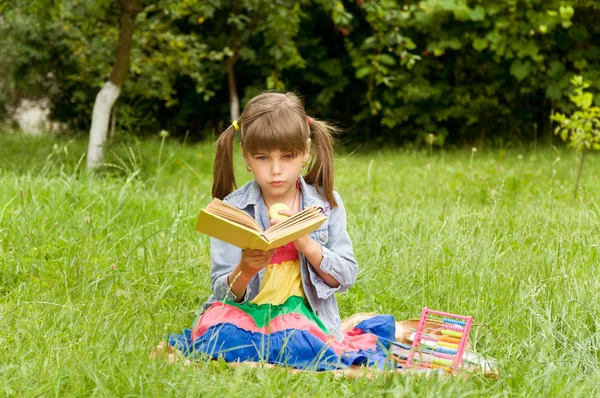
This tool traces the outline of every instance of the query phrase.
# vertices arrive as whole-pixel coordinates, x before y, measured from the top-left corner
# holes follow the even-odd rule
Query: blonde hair
[[[239,129],[242,148],[249,154],[279,150],[283,152],[291,152],[295,157],[308,151],[308,139],[312,137],[313,154],[308,165],[308,170],[304,178],[307,183],[315,185],[317,189],[327,200],[333,208],[338,206],[333,194],[334,185],[333,162],[334,135],[338,132],[337,128],[325,122],[311,117],[309,122],[301,100],[293,92],[284,93],[268,92],[259,95],[250,100],[237,122]],[[232,124],[221,135],[217,141],[216,155],[213,172],[214,180],[212,190],[213,197],[222,199],[236,189],[233,160],[233,146],[236,129]]]

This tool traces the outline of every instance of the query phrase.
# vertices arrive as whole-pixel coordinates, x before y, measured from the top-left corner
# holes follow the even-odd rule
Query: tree
[[[303,67],[304,61],[300,55],[296,46],[296,37],[299,31],[302,13],[302,6],[311,3],[307,0],[233,0],[229,2],[214,0],[213,4],[218,12],[226,12],[226,24],[222,25],[222,20],[216,20],[202,27],[197,27],[196,31],[200,39],[207,43],[213,51],[222,53],[224,57],[223,64],[226,70],[231,119],[236,120],[240,113],[240,98],[235,71],[235,67],[240,60],[245,63],[247,67],[258,67],[264,70],[270,69],[270,75],[262,82],[262,86],[271,89],[284,89],[278,79],[278,72],[293,67]]]
[[[104,147],[106,143],[109,122],[111,111],[115,102],[119,96],[120,92],[129,71],[134,28],[136,16],[140,13],[141,8],[138,0],[120,0],[121,13],[119,19],[119,36],[115,62],[113,66],[110,78],[104,85],[97,95],[93,110],[88,151],[87,162],[88,168],[93,168],[102,165],[104,160]]]
[[[138,0],[143,6],[135,21],[135,33],[129,73],[118,96],[117,131],[146,136],[164,129],[174,136],[188,134],[197,139],[209,136],[227,117],[235,118],[245,101],[265,89],[296,90],[304,95],[308,110],[349,127],[347,139],[379,145],[426,142],[430,134],[437,135],[436,144],[480,145],[484,140],[505,144],[514,139],[530,139],[537,126],[552,139],[549,115],[556,110],[571,112],[569,79],[574,73],[591,82],[590,91],[595,94],[600,86],[600,5],[597,1],[527,0],[426,0],[399,2],[392,0],[184,0]],[[48,97],[53,107],[51,115],[56,121],[68,122],[72,130],[90,131],[90,115],[99,90],[110,80],[120,32],[117,24],[121,11],[118,1],[97,1],[16,0],[2,3],[0,68],[11,76],[3,83],[16,97]],[[600,95],[595,95],[595,104],[600,106]]]
[[[574,94],[569,96],[570,100],[575,104],[577,110],[569,115],[558,113],[552,116],[552,120],[556,121],[560,124],[555,129],[555,134],[560,134],[561,138],[581,156],[576,179],[573,199],[576,199],[586,152],[592,150],[600,150],[600,106],[593,106],[593,94],[584,90],[590,87],[590,83],[583,80],[582,76],[574,76],[571,81],[574,87]]]

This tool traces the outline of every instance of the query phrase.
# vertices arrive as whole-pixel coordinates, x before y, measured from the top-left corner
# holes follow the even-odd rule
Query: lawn
[[[502,396],[590,396],[600,394],[600,304],[599,296],[600,232],[600,157],[587,156],[578,199],[573,201],[576,165],[574,152],[562,147],[534,151],[523,149],[432,151],[401,150],[337,152],[335,181],[348,213],[348,226],[360,267],[357,283],[339,298],[342,316],[364,311],[393,314],[397,319],[418,317],[423,306],[475,317],[471,341],[476,350],[503,363],[497,382],[478,377],[428,378],[411,375],[382,375],[373,379],[339,379],[328,373],[291,374],[284,369],[233,368],[222,361],[201,362],[195,367],[183,367],[149,359],[151,349],[169,334],[191,326],[194,316],[210,291],[208,238],[192,230],[199,209],[210,201],[214,148],[211,143],[185,145],[174,140],[124,140],[113,144],[107,160],[110,164],[94,176],[84,172],[86,141],[0,134],[0,387],[5,395],[46,396],[132,395],[137,396],[300,396],[363,395],[454,396],[477,395]],[[249,180],[240,163],[239,183]]]

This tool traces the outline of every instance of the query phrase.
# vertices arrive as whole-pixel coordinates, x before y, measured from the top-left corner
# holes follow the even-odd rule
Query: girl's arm
[[[308,235],[295,241],[296,248],[304,254],[309,263],[313,266],[315,270],[321,278],[329,287],[336,288],[340,286],[340,282],[331,275],[321,270],[321,263],[323,259],[323,247],[309,236]]]
[[[229,244],[215,238],[211,238],[210,242],[211,264],[211,288],[214,296],[217,301],[229,300],[240,302],[245,302],[248,298],[252,297],[252,291],[250,283],[254,277],[260,270],[268,265],[275,250],[268,251],[252,250],[241,251],[241,249]]]
[[[232,291],[228,282],[228,277],[234,270],[241,260],[242,250],[234,246],[214,238],[210,238],[211,278],[211,289],[216,301],[221,301],[225,300],[238,301],[238,299],[249,295],[250,291],[248,288],[245,294],[237,295]]]
[[[339,194],[334,193],[338,206],[331,210],[328,223],[327,236],[319,236],[321,232],[317,231],[314,239],[306,237],[310,242],[301,242],[298,250],[305,249],[304,255],[312,266],[309,270],[311,280],[316,289],[317,294],[320,298],[325,299],[335,292],[342,292],[348,289],[356,280],[358,265],[354,257],[352,243],[346,229],[347,223],[346,212]],[[320,253],[316,248],[315,244],[320,246]]]

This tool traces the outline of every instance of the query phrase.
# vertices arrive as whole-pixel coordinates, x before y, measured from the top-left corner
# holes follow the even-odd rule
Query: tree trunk
[[[109,81],[105,83],[103,87],[97,95],[93,110],[87,163],[88,170],[102,165],[104,160],[104,147],[106,142],[111,110],[120,93],[123,84],[126,78],[130,65],[130,58],[134,28],[134,23],[136,16],[140,11],[139,0],[120,0],[121,8],[121,12],[119,20],[119,37],[117,47],[116,59],[112,69]]]
[[[108,135],[108,139],[109,143],[112,143],[115,134],[116,128],[117,115],[118,111],[117,110],[118,107],[115,102],[112,108],[111,112],[110,127]]]
[[[90,137],[88,149],[87,164],[88,168],[94,168],[102,165],[104,160],[104,148],[106,141],[107,131],[112,107],[119,95],[121,89],[108,80],[98,94],[93,108],[92,123],[90,131]]]
[[[236,81],[235,77],[234,66],[238,57],[236,53],[235,55],[227,60],[226,65],[228,77],[229,94],[230,106],[230,116],[232,121],[238,119],[240,113],[239,98],[236,85]]]

